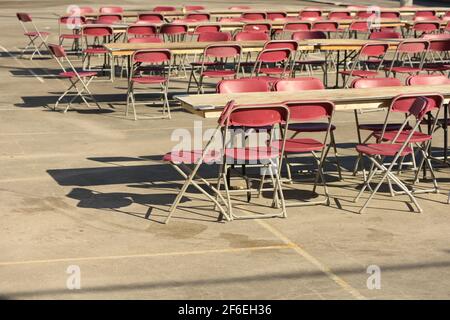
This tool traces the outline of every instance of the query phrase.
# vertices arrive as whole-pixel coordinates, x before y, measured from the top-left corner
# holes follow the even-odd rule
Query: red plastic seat
[[[348,20],[352,19],[351,12],[347,11],[333,11],[328,14],[328,19],[331,20]]]
[[[88,87],[92,80],[97,76],[97,72],[85,71],[77,71],[67,55],[64,49],[61,45],[49,44],[48,47],[52,56],[56,61],[63,71],[59,73],[59,77],[66,79],[70,81],[70,85],[66,91],[58,98],[56,104],[55,102],[54,110],[56,110],[60,102],[70,93],[75,94],[68,102],[67,106],[64,111],[65,112],[69,109],[73,102],[79,97],[89,108],[90,105],[86,98],[91,99],[99,109],[102,109],[92,94]],[[62,65],[64,61],[67,66]],[[72,88],[76,89],[72,92],[71,92]]]
[[[274,49],[264,49],[260,51],[256,59],[252,74],[256,76],[263,74],[270,76],[274,75],[278,75],[282,77],[291,74],[291,67],[290,63],[292,52],[289,48],[276,48]]]
[[[398,130],[394,130],[396,131],[391,131],[383,133],[381,132],[375,132],[373,136],[379,140],[386,141],[392,141],[395,139],[396,143],[404,143],[408,138],[411,143],[420,143],[431,140],[433,136],[420,132],[413,132],[413,134],[410,139],[409,137],[411,132],[411,130],[403,130],[403,131],[399,133]]]
[[[406,79],[406,84],[409,85],[439,85],[450,84],[450,80],[447,76],[441,75],[414,75],[416,76],[411,76]]]
[[[153,12],[149,12],[147,13],[142,13],[138,14],[138,21],[142,21],[154,23],[162,23],[164,20],[164,16],[161,14]]]
[[[262,32],[239,32],[235,34],[234,40],[237,41],[266,41],[270,40],[270,36],[266,33]]]
[[[364,145],[358,145],[356,146],[356,150],[360,153],[370,155],[393,156],[394,156],[399,152],[402,147],[402,145],[396,144],[368,144]],[[413,152],[412,148],[406,146],[400,155],[403,157],[409,155]]]
[[[37,32],[33,31],[34,32],[27,32],[23,34],[25,35],[35,37],[40,35],[41,36],[47,36],[51,34],[48,32],[39,32],[41,31]]]
[[[98,73],[97,72],[89,71],[76,71],[78,72],[70,71],[60,72],[59,75],[60,77],[69,78],[75,78],[77,77],[77,73],[81,78],[97,76]]]

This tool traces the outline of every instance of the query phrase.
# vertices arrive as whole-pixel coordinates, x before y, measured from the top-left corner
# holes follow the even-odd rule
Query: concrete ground
[[[331,171],[328,177],[333,200],[330,207],[323,206],[288,208],[288,219],[241,220],[228,223],[216,223],[217,214],[202,195],[190,190],[169,225],[161,224],[183,180],[172,169],[158,160],[176,144],[170,136],[178,128],[192,129],[202,119],[182,111],[174,104],[173,120],[130,120],[123,117],[126,81],[94,83],[91,88],[107,111],[99,112],[78,105],[66,114],[49,110],[67,83],[53,77],[58,67],[55,62],[45,58],[32,61],[17,58],[18,49],[26,43],[14,14],[18,10],[32,13],[39,28],[52,31],[51,41],[56,41],[56,14],[63,12],[70,1],[45,0],[39,1],[2,1],[0,53],[0,298],[9,299],[362,299],[450,299],[450,207],[446,202],[450,186],[450,171],[446,168],[437,169],[442,193],[417,196],[425,213],[412,213],[403,196],[392,198],[384,192],[378,194],[364,215],[356,214],[362,203],[352,203],[363,178],[345,172],[343,181],[338,181]],[[355,158],[354,146],[356,138],[352,113],[341,112],[336,115],[337,138],[345,169],[350,171]],[[297,182],[285,191],[289,200],[307,196],[312,185],[299,175]],[[132,8],[144,8],[143,1],[102,1],[94,3],[115,3]],[[374,288],[370,271],[381,269],[381,288]],[[187,81],[181,79],[173,83],[173,92],[182,92]],[[382,121],[382,112],[361,115],[366,119]],[[140,106],[138,112],[156,114],[156,108]],[[301,6],[307,2],[283,0],[276,3]],[[214,119],[201,122],[204,128],[215,127]],[[79,270],[81,289],[68,290],[76,285]],[[272,1],[257,1],[258,6],[265,8]],[[271,210],[252,205],[246,209],[266,211]],[[209,7],[220,6],[213,1],[202,1]],[[212,177],[215,169],[209,168],[203,172]],[[151,8],[157,1],[145,1],[145,6]],[[443,140],[438,134],[436,146]]]

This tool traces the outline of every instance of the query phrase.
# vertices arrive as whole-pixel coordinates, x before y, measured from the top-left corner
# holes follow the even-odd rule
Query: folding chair
[[[440,35],[425,35],[423,38],[429,40],[430,44],[429,49],[429,53],[427,58],[423,65],[423,69],[429,73],[433,73],[438,72],[444,74],[450,70],[449,51],[450,53],[450,37],[447,35],[438,34]]]
[[[231,220],[270,217],[287,217],[285,202],[280,178],[279,169],[282,165],[286,135],[286,129],[289,124],[290,111],[287,106],[280,104],[235,105],[231,102],[222,114],[220,121],[222,125],[223,156],[216,189],[220,190],[223,182],[228,206],[228,212]],[[273,191],[272,207],[281,208],[281,212],[264,214],[235,215],[231,194],[247,194],[247,201],[250,201],[249,194],[254,193],[260,195],[262,191]],[[244,171],[242,175],[247,184],[247,188],[236,190],[231,190],[228,181],[231,168],[236,165],[247,166],[251,165],[259,167],[262,172],[262,179],[255,179],[260,183],[258,188],[251,188],[250,179]],[[280,127],[282,138],[274,143],[272,133],[275,127]],[[264,188],[266,174],[270,175],[272,187]],[[252,129],[257,137],[254,139],[248,138],[248,129]]]
[[[264,49],[258,53],[252,72],[252,76],[256,77],[260,77],[262,75],[273,78],[275,81],[277,77],[282,78],[289,76],[292,72],[292,53],[291,49],[287,48],[275,48],[273,49]]]
[[[372,164],[368,176],[364,175],[365,179],[364,184],[354,201],[357,202],[366,189],[370,187],[370,183],[378,172],[381,172],[381,178],[364,205],[358,213],[363,213],[383,183],[387,179],[392,193],[392,182],[398,186],[408,196],[419,212],[423,211],[413,194],[399,177],[393,173],[394,167],[400,165],[402,158],[413,153],[413,149],[409,146],[414,136],[423,135],[422,133],[417,131],[422,121],[428,112],[441,107],[444,98],[438,94],[411,94],[409,95],[400,95],[392,100],[385,122],[384,127],[380,134],[380,141],[385,141],[387,131],[385,130],[388,124],[388,119],[391,112],[402,112],[406,111],[406,117],[399,130],[390,135],[388,139],[389,143],[362,144],[357,145],[356,149],[360,155],[369,158]],[[404,131],[409,122],[414,120],[416,122],[411,130]],[[394,157],[388,166],[384,164],[385,157]],[[429,136],[427,141],[432,141]],[[424,161],[429,162],[425,157]]]
[[[19,57],[22,58],[27,50],[32,49],[33,51],[30,60],[34,60],[33,59],[36,53],[40,56],[43,56],[40,50],[43,46],[45,47],[48,38],[50,34],[49,32],[43,32],[39,31],[37,27],[34,23],[30,15],[26,13],[15,13],[24,31],[24,35],[28,38],[29,42],[26,46],[22,51]],[[33,31],[29,31],[26,26],[26,24],[31,24]],[[41,41],[38,44],[38,38]]]
[[[89,107],[91,106],[86,99],[86,97],[90,97],[99,109],[101,108],[97,101],[93,96],[91,92],[88,87],[92,80],[97,76],[97,72],[77,71],[68,57],[64,49],[61,45],[49,44],[48,47],[52,55],[60,66],[63,72],[59,73],[59,76],[69,80],[71,84],[69,88],[59,97],[53,109],[56,110],[59,104],[66,95],[70,93],[73,88],[76,90],[76,95],[69,101],[67,106],[64,111],[65,114],[77,97],[80,97],[85,104]],[[65,68],[61,61],[63,59],[68,63],[69,69]],[[81,88],[78,86],[81,85]]]
[[[333,148],[334,154],[335,164],[337,168],[339,180],[342,180],[342,171],[339,159],[339,156],[336,143],[335,134],[336,126],[332,124],[330,128],[329,127],[329,123],[321,122],[310,122],[306,123],[302,122],[296,123],[295,120],[291,120],[291,124],[289,127],[289,131],[294,131],[295,133],[294,138],[297,134],[306,133],[325,133],[329,130],[330,141],[325,152],[325,159],[326,159],[331,148]],[[284,79],[277,81],[274,85],[275,91],[280,91],[295,92],[307,90],[324,90],[325,86],[320,79],[311,77],[302,77],[298,78]],[[286,165],[289,169],[288,174],[289,179],[291,180],[290,163],[286,160]]]
[[[75,16],[63,16],[58,20],[59,24],[59,45],[63,45],[64,40],[72,40],[72,45],[71,50],[77,53],[80,49],[80,41],[81,37],[80,30],[81,26],[86,23],[86,18],[83,16]],[[67,29],[73,30],[71,33],[63,33],[62,28],[63,26]]]
[[[354,110],[355,121],[357,132],[358,144],[362,144],[366,143],[373,137],[374,133],[382,130],[385,124],[381,123],[361,123],[359,115],[363,111]],[[402,82],[396,78],[360,78],[353,81],[350,87],[355,89],[374,88],[393,87],[398,86],[402,86]],[[401,123],[390,123],[385,127],[387,131],[399,130],[401,127]],[[353,175],[357,174],[360,161],[361,161],[361,157],[358,157],[356,161],[354,166]],[[368,131],[369,135],[363,140],[362,135],[362,131]]]
[[[352,62],[352,67],[348,70],[338,72],[342,75],[344,83],[344,88],[348,88],[348,85],[351,77],[366,78],[373,77],[377,76],[384,62],[385,56],[389,48],[389,43],[368,43],[362,47],[357,56]],[[369,70],[369,66],[376,66],[375,70]]]
[[[128,113],[130,102],[133,109],[134,120],[137,120],[135,96],[135,86],[136,84],[148,86],[153,85],[159,85],[161,89],[160,94],[162,95],[163,105],[163,115],[156,117],[146,117],[147,119],[162,118],[171,118],[168,96],[169,81],[170,77],[172,62],[172,55],[169,49],[155,49],[153,50],[139,50],[134,53],[132,57],[133,66],[127,92],[127,103],[125,116],[128,116]]]
[[[261,20],[266,20],[267,18],[267,14],[264,12],[244,12],[246,13],[242,13],[241,18],[247,20],[256,20],[254,21]]]
[[[322,19],[322,11],[319,9],[312,8],[310,9],[306,9],[300,12],[298,16],[300,20],[308,20],[313,21]]]
[[[428,53],[428,50],[430,46],[430,42],[428,40],[420,39],[416,39],[412,40],[405,40],[399,43],[398,45],[390,66],[384,69],[387,77],[390,77],[392,73],[395,78],[398,73],[403,74],[407,74],[411,75],[420,73],[423,69],[423,65]],[[415,61],[412,60],[415,58]]]
[[[287,17],[287,13],[282,11],[270,11],[268,12],[267,13],[267,19],[270,20],[279,20],[286,19]]]
[[[200,70],[193,70],[193,79],[197,85],[197,93],[204,93],[204,79],[206,78],[225,79],[236,78],[240,67],[240,62],[242,50],[241,46],[236,44],[227,44],[218,44],[210,45],[205,48],[202,57]],[[195,73],[199,73],[196,77]]]
[[[334,105],[331,101],[321,100],[314,101],[306,100],[301,100],[297,101],[285,101],[284,104],[289,108],[290,114],[290,120],[294,126],[302,123],[306,127],[313,122],[327,119],[326,129],[323,141],[311,138],[296,138],[298,133],[294,128],[295,134],[289,138],[284,137],[285,141],[284,156],[287,168],[288,177],[288,181],[292,183],[292,177],[288,160],[288,155],[311,153],[317,165],[317,171],[314,183],[313,191],[314,193],[320,180],[325,192],[325,200],[319,201],[310,201],[303,203],[286,203],[287,206],[296,206],[320,204],[330,205],[330,199],[323,169],[329,149],[331,131],[332,127],[332,120],[334,112]],[[286,130],[291,130],[291,124],[285,124]],[[271,144],[276,147],[280,142],[276,141]]]
[[[83,69],[91,71],[91,57],[95,55],[103,55],[103,66],[99,70],[103,72],[109,71],[110,75],[110,81],[113,81],[114,72],[113,71],[113,63],[109,61],[109,68],[107,68],[109,56],[108,50],[102,45],[111,41],[113,34],[113,30],[111,26],[108,25],[96,24],[93,25],[86,25],[82,26],[81,31],[82,39],[84,40],[83,61]],[[92,39],[92,43],[89,43],[89,39]]]
[[[411,28],[410,31],[414,33],[414,38],[428,34],[439,33],[440,29],[440,21],[416,21]]]
[[[209,13],[189,13],[184,17],[187,19],[191,19],[200,22],[206,22],[210,21],[211,17]]]
[[[352,18],[351,12],[349,11],[333,11],[328,14],[328,19],[331,20],[337,20],[335,21],[344,20],[351,20]]]

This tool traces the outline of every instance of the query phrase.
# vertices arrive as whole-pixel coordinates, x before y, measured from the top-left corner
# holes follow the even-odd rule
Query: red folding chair
[[[46,43],[50,33],[44,32],[39,31],[37,27],[34,23],[30,15],[26,13],[15,13],[24,31],[24,35],[28,38],[29,41],[25,48],[22,51],[19,57],[22,58],[25,53],[30,49],[34,50],[33,51],[29,60],[33,60],[36,53],[40,56],[42,56],[42,53],[40,51],[41,48],[46,46]],[[33,31],[28,31],[27,24],[32,26]]]
[[[268,82],[261,79],[249,78],[242,78],[240,79],[221,80],[218,84],[216,88],[216,92],[221,94],[232,93],[260,92],[270,92],[270,86]]]
[[[274,81],[277,80],[277,77],[282,78],[289,76],[292,72],[292,53],[291,49],[287,48],[276,48],[272,49],[264,49],[258,53],[252,72],[252,76],[258,77],[264,75],[268,77],[272,77]]]
[[[188,32],[188,25],[179,23],[181,24],[175,23],[177,24],[163,24],[160,28],[160,34],[167,40],[165,41],[174,42],[179,42],[184,41]]]
[[[429,73],[439,72],[443,74],[450,70],[449,54],[450,52],[450,35],[440,34],[438,35],[425,35],[423,38],[429,40],[430,44],[427,58],[423,65],[423,69]]]
[[[366,34],[370,32],[369,22],[367,21],[353,21],[349,26],[347,30],[348,34],[348,38],[352,38],[352,34],[357,40],[359,34],[364,33]],[[345,38],[345,34],[344,33],[343,38]]]
[[[256,20],[254,21],[261,20],[266,20],[267,18],[267,14],[264,12],[244,12],[243,14],[242,12],[241,18],[247,20]]]
[[[59,77],[69,80],[71,85],[69,87],[58,99],[54,106],[54,110],[56,110],[59,104],[67,94],[76,93],[76,94],[68,103],[66,109],[65,107],[64,113],[67,112],[70,107],[77,97],[80,97],[83,102],[90,108],[90,105],[86,98],[90,98],[96,105],[100,110],[101,108],[97,101],[93,96],[91,92],[88,87],[92,80],[97,76],[97,72],[79,71],[76,69],[68,57],[64,49],[61,45],[49,44],[48,47],[50,52],[57,62],[61,68],[63,72],[59,73]],[[63,65],[62,61],[66,61],[68,68]],[[71,92],[72,88],[76,90],[76,92]]]
[[[420,73],[423,69],[423,64],[428,53],[430,45],[429,41],[420,39],[415,39],[413,40],[405,40],[399,43],[398,45],[390,66],[384,69],[386,72],[386,76],[389,77],[392,73],[395,78],[397,74],[407,74],[411,75]],[[413,55],[415,59],[413,61]]]
[[[356,89],[373,88],[394,87],[398,86],[402,86],[400,79],[394,78],[360,78],[353,81],[350,87]],[[368,123],[360,124],[359,112],[362,114],[362,110],[354,110],[355,121],[356,125],[358,142],[360,144],[367,143],[373,136],[375,132],[381,131],[384,125],[383,123]],[[390,130],[392,131],[397,130],[401,127],[401,123],[390,123],[386,126],[386,130]],[[358,167],[361,159],[362,158],[358,157],[354,167],[353,174],[354,176],[358,171]],[[363,140],[362,135],[362,131],[368,131],[369,135]],[[380,109],[371,109],[367,111],[377,111]]]
[[[389,19],[396,20],[400,19],[401,14],[400,13],[399,11],[381,11],[380,14],[380,18],[385,19]]]
[[[103,14],[103,13],[107,14],[114,13],[123,13],[124,11],[125,10],[121,7],[117,6],[109,6],[105,7],[100,7],[99,12]]]
[[[144,21],[148,23],[163,23],[164,21],[164,17],[162,14],[153,12],[145,12],[147,13],[142,13],[138,14],[138,21]]]
[[[345,70],[338,72],[342,75],[344,83],[344,87],[348,89],[349,82],[352,77],[364,78],[375,77],[379,74],[380,69],[383,67],[385,56],[389,48],[389,43],[369,43],[363,46],[360,50],[356,58],[353,59],[352,64],[350,70]],[[369,68],[372,67],[372,70]]]
[[[79,50],[80,46],[80,40],[81,38],[80,29],[82,25],[86,24],[86,18],[83,16],[75,16],[72,15],[60,17],[58,21],[59,27],[59,44],[62,45],[65,40],[72,40],[72,45],[71,50],[75,52]],[[72,31],[69,33],[63,33],[62,27]]]
[[[417,11],[414,16],[414,19],[419,17],[424,18],[431,18],[436,17],[436,11],[434,10],[419,10],[421,11]]]
[[[289,108],[290,114],[290,120],[291,124],[286,125],[287,130],[291,130],[292,125],[297,126],[300,124],[305,127],[312,127],[311,123],[319,121],[327,120],[325,124],[326,128],[324,137],[322,141],[312,138],[297,138],[297,131],[291,138],[285,138],[284,158],[287,166],[288,180],[292,182],[292,177],[290,171],[290,167],[292,163],[288,162],[288,155],[299,154],[306,154],[310,153],[313,157],[317,167],[317,171],[314,183],[313,192],[315,192],[319,179],[324,189],[325,199],[320,201],[309,201],[302,203],[286,203],[286,206],[299,206],[303,205],[330,204],[330,199],[323,169],[325,164],[325,160],[327,155],[330,142],[330,138],[332,125],[332,120],[334,112],[334,103],[324,100],[300,100],[296,101],[285,101],[284,104]],[[278,141],[272,143],[273,147],[278,145]]]
[[[313,21],[318,20],[322,18],[322,11],[318,9],[310,9],[299,12],[298,18],[302,20],[309,20]]]
[[[103,44],[111,42],[114,33],[112,27],[108,25],[99,25],[83,25],[81,29],[81,35],[84,40],[84,46],[82,64],[83,62],[83,70],[91,70],[91,60],[92,56],[98,55],[103,56],[103,66],[101,66],[99,70],[103,72],[109,71],[110,75],[110,80],[112,81],[114,76],[113,67],[113,63],[108,62],[109,56],[108,51],[103,45]],[[88,41],[91,40],[91,43]]]
[[[235,146],[227,143],[223,138],[235,133],[233,129],[237,127],[271,127],[289,122],[289,111],[285,106],[269,104],[263,105],[246,105],[238,106],[231,100],[224,109],[218,121],[218,125],[205,147],[201,150],[175,150],[165,155],[162,160],[171,165],[186,180],[173,203],[164,223],[168,223],[182,199],[186,194],[188,187],[192,185],[209,199],[220,212],[218,219],[220,222],[224,218],[228,221],[239,218],[267,217],[267,215],[243,216],[234,215],[227,176],[230,166],[236,163],[242,164],[246,162],[261,163],[270,174],[273,182],[274,201],[278,208],[281,199],[282,213],[270,214],[271,217],[278,216],[286,217],[285,203],[277,169],[275,169],[277,164],[281,165],[284,143],[280,144],[281,150],[264,146]],[[216,187],[197,173],[202,164],[212,164],[215,163],[220,164],[219,176]],[[218,138],[222,142],[219,150],[215,148]],[[222,196],[221,186],[223,182],[226,197]],[[208,191],[198,183],[208,187]]]
[[[286,128],[289,124],[289,117],[290,111],[287,106],[279,104],[258,104],[254,105],[232,105],[222,113],[221,120],[223,127],[223,146],[224,154],[218,180],[217,189],[221,190],[222,182],[225,188],[225,193],[228,203],[228,211],[231,219],[242,219],[272,217],[287,217],[284,198],[279,173],[283,161],[284,147],[286,140]],[[257,192],[260,196],[262,191],[273,191],[272,207],[279,208],[281,203],[281,212],[277,213],[245,215],[235,215],[231,197],[231,193],[242,193],[247,194],[247,200],[250,201],[249,194]],[[259,167],[262,173],[261,179],[256,179],[259,183],[259,188],[252,188],[249,181],[253,180],[244,171],[241,176],[247,183],[247,188],[239,190],[229,190],[228,178],[231,170],[236,165],[244,167],[251,165]],[[275,127],[280,127],[282,138],[271,144]],[[272,187],[264,188],[267,173],[270,177]],[[255,139],[248,137],[248,128],[254,129]],[[239,139],[226,139],[231,136],[233,137],[242,136],[243,140]]]
[[[363,213],[383,183],[387,178],[391,192],[391,196],[393,192],[392,182],[402,190],[401,193],[408,195],[411,202],[415,205],[419,212],[423,211],[414,196],[414,191],[409,190],[407,186],[394,172],[394,166],[401,166],[402,159],[408,155],[412,155],[414,151],[410,146],[412,142],[418,146],[423,156],[423,160],[420,167],[425,163],[431,170],[435,187],[437,189],[434,173],[426,150],[429,147],[433,136],[421,133],[418,129],[423,119],[428,113],[436,110],[439,111],[444,100],[441,94],[420,94],[400,95],[392,100],[382,131],[377,133],[379,143],[371,144],[363,144],[357,145],[356,149],[360,156],[364,156],[371,161],[371,166],[368,176],[364,175],[365,179],[363,186],[354,201],[357,202],[366,189],[370,187],[370,183],[379,171],[381,174],[381,178],[364,205],[358,213]],[[390,115],[394,112],[401,112],[406,114],[405,118],[400,129],[396,131],[386,131]],[[384,164],[384,161],[388,156],[393,158],[389,165]],[[405,129],[413,120],[416,124],[409,130]],[[414,181],[418,179],[418,171]]]
[[[204,78],[225,79],[236,78],[240,67],[240,62],[242,49],[240,45],[234,44],[225,44],[216,44],[207,46],[204,50],[202,57],[201,68],[197,71],[193,70],[193,79],[197,85],[198,93],[204,93]],[[197,73],[198,71],[198,76],[194,75]]]
[[[153,49],[151,50],[139,50],[134,53],[132,57],[133,66],[127,93],[127,103],[125,116],[128,116],[128,113],[130,102],[133,109],[134,120],[137,120],[135,94],[136,96],[135,87],[137,85],[142,85],[146,87],[153,86],[160,86],[160,93],[163,103],[162,116],[150,117],[146,117],[147,119],[162,118],[171,118],[170,108],[168,96],[170,73],[171,75],[172,57],[170,50],[164,49]]]
[[[320,31],[325,32],[327,33],[329,38],[332,33],[334,33],[337,37],[340,31],[339,22],[335,21],[318,21],[313,23],[312,28],[313,31]]]
[[[415,39],[416,38],[420,36],[422,36],[426,34],[434,34],[439,33],[441,28],[441,24],[440,21],[417,21],[412,25],[411,30],[414,34]]]
[[[148,37],[152,37],[154,38],[158,37],[158,31],[156,26],[152,24],[136,23],[138,24],[130,24],[127,29],[126,35],[126,39],[127,41],[132,38]]]

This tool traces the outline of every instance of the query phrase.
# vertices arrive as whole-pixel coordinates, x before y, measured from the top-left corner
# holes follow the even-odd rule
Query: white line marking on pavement
[[[28,67],[23,64],[20,60],[15,57],[4,47],[0,45],[0,49],[4,51],[6,53],[12,58],[19,64],[23,67],[32,75],[39,81],[42,83],[46,82],[45,81],[42,77],[39,76]]]
[[[331,269],[326,266],[321,262],[298,245],[293,242],[278,230],[273,227],[267,223],[261,220],[256,219],[255,221],[286,244],[291,246],[291,248],[295,251],[301,256],[314,265],[321,271],[329,278],[355,298],[359,300],[363,300],[368,299],[361,294],[358,290],[354,288],[348,283],[340,277],[333,273]]]

